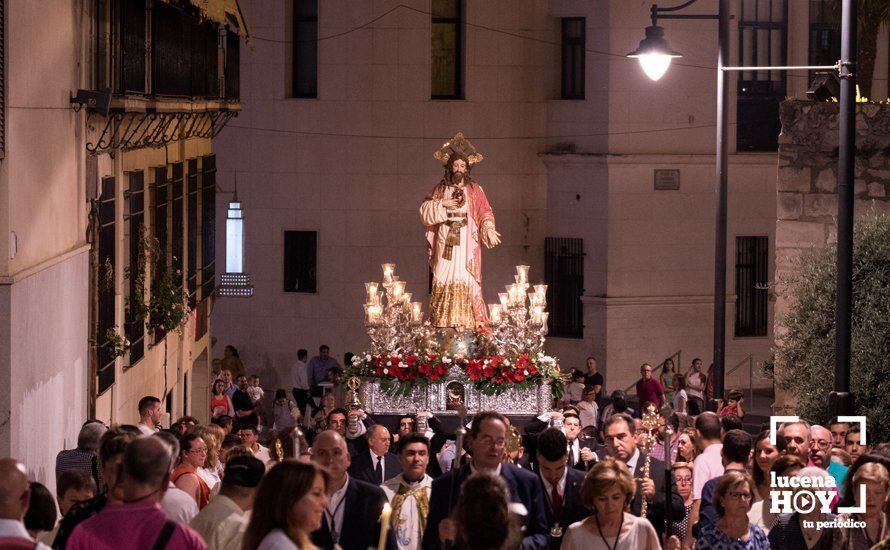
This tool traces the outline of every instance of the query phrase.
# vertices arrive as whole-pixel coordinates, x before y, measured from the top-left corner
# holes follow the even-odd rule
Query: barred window
[[[102,394],[115,383],[115,359],[109,346],[103,345],[107,340],[106,335],[109,329],[115,330],[116,325],[115,306],[116,225],[115,178],[109,177],[101,180],[101,192],[98,205],[98,271],[97,276],[98,282],[97,333],[94,338],[97,345],[97,355],[98,393]]]
[[[562,99],[584,99],[585,93],[585,64],[586,18],[582,17],[562,18]]]
[[[762,236],[736,237],[736,306],[735,335],[740,337],[767,336],[768,314],[768,264],[769,258],[768,237]]]
[[[318,18],[318,0],[293,0],[293,11],[292,90],[292,96],[298,98],[317,98],[317,76],[318,64],[317,60]]]
[[[431,33],[431,99],[463,99],[463,34],[464,8],[462,0],[432,0]]]
[[[125,319],[125,331],[127,338],[130,342],[129,361],[131,366],[138,362],[144,355],[144,345],[145,323],[137,318],[135,306],[138,300],[146,299],[143,286],[143,296],[138,296],[137,280],[140,274],[139,258],[142,251],[142,233],[144,229],[144,175],[142,171],[128,173],[127,209],[125,217],[129,234],[128,243],[128,298]]]
[[[548,324],[548,335],[556,337],[583,338],[583,312],[581,298],[584,291],[583,269],[584,265],[583,238],[545,238],[545,281],[548,286],[547,299],[549,313]]]

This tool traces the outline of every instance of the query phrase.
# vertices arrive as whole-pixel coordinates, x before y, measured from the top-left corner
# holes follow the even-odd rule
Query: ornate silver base
[[[511,388],[499,395],[493,396],[485,395],[475,389],[472,383],[463,381],[463,371],[457,367],[452,367],[445,379],[430,383],[426,386],[418,385],[409,395],[391,397],[381,391],[379,380],[370,378],[363,379],[360,388],[360,398],[366,411],[376,414],[412,414],[422,410],[431,412],[438,415],[458,415],[457,410],[462,404],[470,415],[480,411],[492,410],[509,415],[538,415],[549,410],[552,398],[550,383],[546,381],[538,381],[535,386],[524,390]]]

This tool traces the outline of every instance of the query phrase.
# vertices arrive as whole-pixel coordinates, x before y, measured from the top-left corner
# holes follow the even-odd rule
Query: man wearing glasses
[[[810,429],[810,437],[812,442],[810,451],[812,459],[815,465],[824,469],[835,479],[837,487],[842,487],[844,478],[849,468],[839,463],[831,460],[831,456],[829,452],[832,446],[832,433],[826,428],[820,425],[813,425]]]

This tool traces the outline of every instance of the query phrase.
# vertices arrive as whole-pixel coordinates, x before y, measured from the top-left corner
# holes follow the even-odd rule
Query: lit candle
[[[376,303],[377,298],[377,294],[379,286],[377,282],[369,282],[365,283],[368,299],[368,303]]]
[[[382,264],[384,282],[387,283],[392,282],[395,268],[395,264],[390,263]]]
[[[502,309],[505,310],[508,308],[508,294],[506,293],[498,293],[498,295],[500,303]]]
[[[405,281],[394,281],[392,285],[392,296],[397,302],[399,299],[400,301],[405,289]]]
[[[508,293],[509,301],[510,305],[518,305],[519,299],[518,292],[519,294],[519,288],[518,284],[514,283],[514,284],[508,286]]]
[[[543,327],[545,335],[547,331],[547,326],[549,314],[548,312],[543,312],[541,315],[541,324]]]
[[[516,282],[523,284],[527,284],[528,280],[528,273],[531,266],[525,265],[517,265],[516,267],[517,275],[519,276],[519,280]]]
[[[411,304],[412,322],[418,323],[422,321],[422,306],[421,302],[412,302]]]
[[[408,305],[411,303],[412,295],[412,293],[405,292],[402,296],[402,298],[405,304]]]
[[[392,511],[391,505],[388,502],[383,505],[382,513],[380,518],[381,524],[380,531],[380,535],[378,543],[378,550],[386,550],[387,546],[386,544],[388,531],[390,527],[390,519]]]
[[[538,284],[534,286],[535,292],[538,296],[539,305],[546,306],[546,300],[547,284]]]
[[[501,320],[501,304],[489,304],[490,314],[490,322],[492,325],[496,325],[500,324]]]
[[[382,310],[381,306],[377,304],[365,304],[365,310],[368,324],[373,325],[379,323]]]

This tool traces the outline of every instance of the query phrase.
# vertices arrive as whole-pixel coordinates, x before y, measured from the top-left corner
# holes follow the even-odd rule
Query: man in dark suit
[[[545,509],[547,524],[550,528],[550,549],[556,550],[560,548],[563,536],[569,525],[590,515],[590,511],[582,504],[580,495],[585,473],[577,469],[568,467],[567,438],[558,428],[548,428],[539,435],[537,443],[537,460],[539,477],[546,503]]]
[[[631,416],[625,413],[616,413],[604,422],[604,436],[608,455],[625,464],[632,473],[635,479],[640,481],[629,512],[637,516],[641,515],[643,497],[648,501],[646,518],[653,524],[661,539],[665,526],[666,508],[668,504],[666,493],[666,484],[669,483],[671,497],[670,502],[673,518],[678,519],[683,517],[685,510],[683,498],[679,495],[672,475],[668,478],[664,462],[653,458],[650,461],[649,477],[644,478],[642,470],[645,463],[645,456],[637,447],[634,422]]]
[[[368,449],[355,455],[349,468],[349,475],[356,479],[375,485],[379,485],[401,473],[401,467],[397,456],[389,452],[390,442],[390,434],[387,428],[379,424],[374,424],[367,430],[366,437]]]
[[[461,485],[472,473],[481,472],[495,473],[503,478],[509,488],[512,500],[524,505],[528,513],[523,519],[525,530],[522,545],[523,550],[544,550],[549,548],[549,529],[546,523],[545,507],[540,482],[532,472],[504,463],[507,426],[505,417],[498,412],[484,411],[474,417],[468,437],[468,446],[473,458],[471,463],[456,470],[451,470],[433,481],[428,519],[423,539],[423,548],[427,550],[440,550],[446,541],[454,541],[458,527],[449,516],[458,499]]]
[[[384,491],[379,487],[350,477],[347,472],[351,461],[344,438],[338,433],[332,430],[326,430],[317,435],[313,443],[312,460],[324,467],[330,472],[332,494],[324,514],[322,527],[311,534],[312,543],[320,548],[329,549],[338,546],[346,550],[365,550],[369,547],[377,547],[380,531],[379,519],[384,505],[387,501]],[[393,530],[388,532],[387,549],[395,550],[396,546]]]

